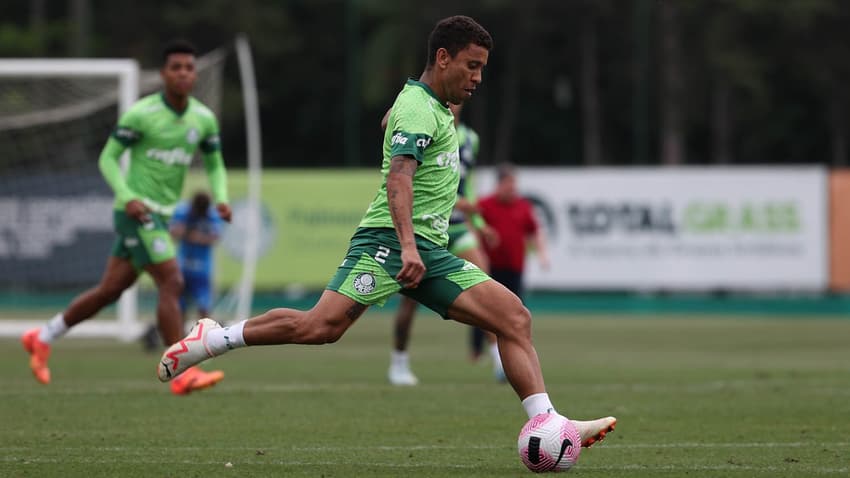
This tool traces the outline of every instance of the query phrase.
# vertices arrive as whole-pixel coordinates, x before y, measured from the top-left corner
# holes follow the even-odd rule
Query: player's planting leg
[[[489,330],[496,334],[505,375],[519,397],[529,418],[542,413],[557,413],[546,391],[539,361],[531,339],[531,317],[529,312],[522,304],[518,297],[496,281],[490,280],[471,287],[460,294],[452,304],[448,314],[451,319]],[[589,446],[603,439],[616,426],[616,420],[613,416],[590,421],[574,421],[582,440],[582,446]]]
[[[230,350],[246,346],[294,344],[324,344],[336,342],[353,323],[368,307],[338,293],[326,290],[315,306],[308,311],[282,308],[273,309],[261,315],[224,328],[211,319],[201,319],[185,338],[175,343],[165,351],[158,366],[158,376],[161,381],[170,381],[191,367],[209,358],[221,355]]]

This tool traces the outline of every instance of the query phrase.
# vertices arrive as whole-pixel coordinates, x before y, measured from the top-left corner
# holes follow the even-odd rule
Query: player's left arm
[[[203,154],[203,159],[205,168],[208,178],[213,199],[220,217],[225,221],[230,222],[232,213],[229,204],[227,189],[227,176],[222,155],[217,121],[213,118],[210,130],[200,143],[200,148]]]

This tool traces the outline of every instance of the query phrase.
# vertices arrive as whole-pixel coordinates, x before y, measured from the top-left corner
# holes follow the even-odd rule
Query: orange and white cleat
[[[612,432],[616,426],[617,422],[616,417],[607,417],[589,421],[585,421],[571,420],[579,432],[581,439],[581,446],[586,448],[604,439],[608,433]]]
[[[36,380],[43,384],[48,384],[51,378],[48,366],[48,359],[50,355],[50,344],[40,341],[39,338],[40,329],[35,328],[24,333],[21,339],[24,348],[30,355],[30,367]]]
[[[171,382],[171,392],[176,395],[186,395],[192,392],[202,390],[213,386],[219,382],[224,378],[224,373],[221,371],[206,372],[197,367],[190,367]]]
[[[157,368],[158,379],[163,382],[171,381],[191,367],[205,360],[214,356],[207,346],[207,335],[209,331],[221,327],[215,320],[205,318],[198,321],[185,338],[169,346],[162,356]]]

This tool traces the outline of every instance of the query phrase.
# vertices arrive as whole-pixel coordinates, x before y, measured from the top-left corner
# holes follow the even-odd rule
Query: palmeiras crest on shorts
[[[368,273],[360,273],[354,278],[353,285],[356,291],[361,294],[369,294],[375,289],[376,285],[376,279],[372,274]]]
[[[154,238],[152,242],[152,248],[153,252],[157,254],[161,254],[165,253],[168,249],[168,245],[164,239],[160,238]]]

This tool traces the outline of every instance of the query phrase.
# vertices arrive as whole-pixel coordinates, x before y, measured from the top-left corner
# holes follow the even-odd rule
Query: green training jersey
[[[181,195],[186,174],[196,151],[200,149],[204,154],[204,160],[212,183],[213,195],[216,202],[227,202],[223,168],[220,152],[219,129],[214,113],[197,99],[191,97],[185,110],[177,112],[167,103],[162,92],[141,99],[122,115],[101,160],[101,168],[116,194],[115,209],[122,209],[130,199],[140,199],[153,211],[170,215]],[[115,177],[113,165],[109,164],[109,172],[103,168],[103,161],[116,161],[115,152],[130,148],[130,165],[124,180]],[[121,144],[113,144],[113,140]]]
[[[383,144],[383,162],[382,167],[383,183],[361,222],[359,227],[394,227],[388,204],[386,185],[391,159],[396,156],[406,155],[415,158],[419,165],[413,178],[413,207],[412,216],[414,233],[444,247],[449,239],[447,233],[449,216],[456,201],[459,179],[459,161],[458,144],[452,111],[439,100],[433,91],[423,83],[410,79],[396,98],[389,116]]]

